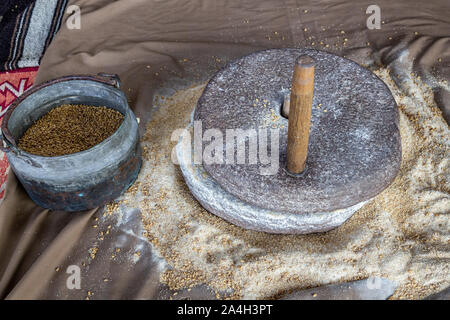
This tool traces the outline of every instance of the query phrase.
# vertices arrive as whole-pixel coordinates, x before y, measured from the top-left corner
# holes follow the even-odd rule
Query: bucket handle
[[[112,74],[106,73],[100,72],[102,73],[98,73],[97,76],[102,78],[106,78],[107,81],[108,79],[109,84],[117,88],[118,89],[120,89],[121,85],[121,81],[118,75],[116,74]]]
[[[11,150],[9,143],[8,145],[8,141],[4,136],[3,134],[0,130],[0,151],[7,153],[12,152],[12,148]]]
[[[0,150],[4,152],[5,153],[12,153],[17,157],[34,167],[41,168],[42,166],[31,158],[30,157],[23,153],[18,149],[11,145],[1,132],[0,137]]]

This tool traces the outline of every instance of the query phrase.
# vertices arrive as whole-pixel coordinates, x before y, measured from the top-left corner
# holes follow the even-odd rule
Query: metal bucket
[[[3,146],[12,169],[33,201],[42,207],[54,210],[79,211],[90,209],[100,206],[120,196],[136,179],[142,163],[137,120],[128,105],[126,96],[120,89],[120,81],[116,75],[99,74],[98,76],[69,76],[55,79],[32,88],[26,92],[12,104],[6,114],[2,124]],[[63,104],[83,104],[113,108],[123,114],[124,120],[115,133],[97,145],[85,151],[56,157],[46,157],[30,154],[18,148],[17,141],[34,122],[52,109]]]

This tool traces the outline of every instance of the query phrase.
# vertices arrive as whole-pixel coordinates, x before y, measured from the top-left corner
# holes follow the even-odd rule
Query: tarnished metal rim
[[[8,109],[5,115],[1,126],[2,134],[4,138],[6,143],[17,148],[17,145],[8,128],[8,122],[12,114],[19,104],[31,95],[40,90],[44,88],[61,82],[77,80],[85,80],[98,82],[119,88],[120,88],[120,81],[117,75],[112,75],[100,73],[97,75],[71,75],[53,79],[35,86],[26,91],[19,97],[14,100]]]

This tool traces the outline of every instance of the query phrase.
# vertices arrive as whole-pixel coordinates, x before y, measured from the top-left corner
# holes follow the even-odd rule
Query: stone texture
[[[271,49],[246,56],[229,64],[210,80],[199,101],[194,114],[194,120],[202,120],[202,131],[213,128],[221,130],[225,137],[226,129],[262,129],[274,127],[280,128],[280,165],[276,175],[261,175],[260,168],[265,166],[258,160],[256,164],[205,164],[204,168],[212,180],[207,183],[213,189],[219,187],[231,195],[226,197],[231,203],[237,199],[248,204],[255,216],[246,218],[245,227],[262,229],[259,216],[263,211],[267,220],[270,212],[284,212],[283,217],[288,218],[287,214],[306,215],[312,219],[325,213],[339,212],[341,224],[348,216],[348,211],[339,209],[352,208],[375,196],[391,183],[399,170],[401,158],[401,146],[398,125],[398,110],[394,99],[386,85],[370,71],[349,60],[322,51],[297,49]],[[279,115],[284,96],[289,93],[295,58],[303,54],[308,54],[316,60],[315,85],[307,169],[303,175],[298,177],[289,175],[284,169],[286,165],[287,126],[288,120],[282,117],[275,121],[271,120],[274,112]],[[208,210],[229,212],[228,221],[238,224],[229,207],[213,208],[211,195],[200,196],[197,192],[208,192],[200,187],[194,194]],[[266,231],[286,229],[290,228],[269,226]],[[262,208],[258,214],[252,210],[256,207]],[[264,107],[263,100],[268,101],[268,106]],[[336,219],[331,225],[339,225]],[[309,230],[328,229],[324,227]]]
[[[327,212],[311,213],[299,211],[300,214],[269,210],[254,206],[234,196],[222,188],[205,170],[202,165],[193,165],[192,150],[193,146],[180,140],[176,147],[177,157],[180,163],[180,168],[184,177],[185,181],[191,192],[204,208],[210,212],[234,224],[243,228],[270,233],[283,234],[304,234],[327,231],[339,226],[352,216],[352,214],[362,207],[367,201],[359,203],[348,208]]]

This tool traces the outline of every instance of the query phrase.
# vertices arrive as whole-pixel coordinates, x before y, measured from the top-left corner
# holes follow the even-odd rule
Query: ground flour
[[[144,163],[138,181],[117,201],[106,208],[112,214],[129,207],[139,208],[143,217],[144,235],[170,266],[161,274],[161,281],[176,290],[206,283],[216,290],[218,298],[275,298],[293,290],[365,278],[371,276],[381,276],[397,282],[398,287],[392,298],[397,299],[421,298],[441,290],[450,284],[450,245],[449,222],[450,200],[449,158],[449,129],[433,99],[433,91],[413,75],[402,83],[402,89],[395,84],[387,68],[374,71],[390,88],[399,106],[403,157],[400,172],[392,185],[358,211],[341,227],[323,234],[299,235],[273,235],[245,230],[230,224],[204,210],[190,193],[177,166],[171,162],[171,153],[177,141],[170,141],[174,129],[186,127],[203,88],[203,84],[181,91],[163,100],[153,113],[142,142]]]

